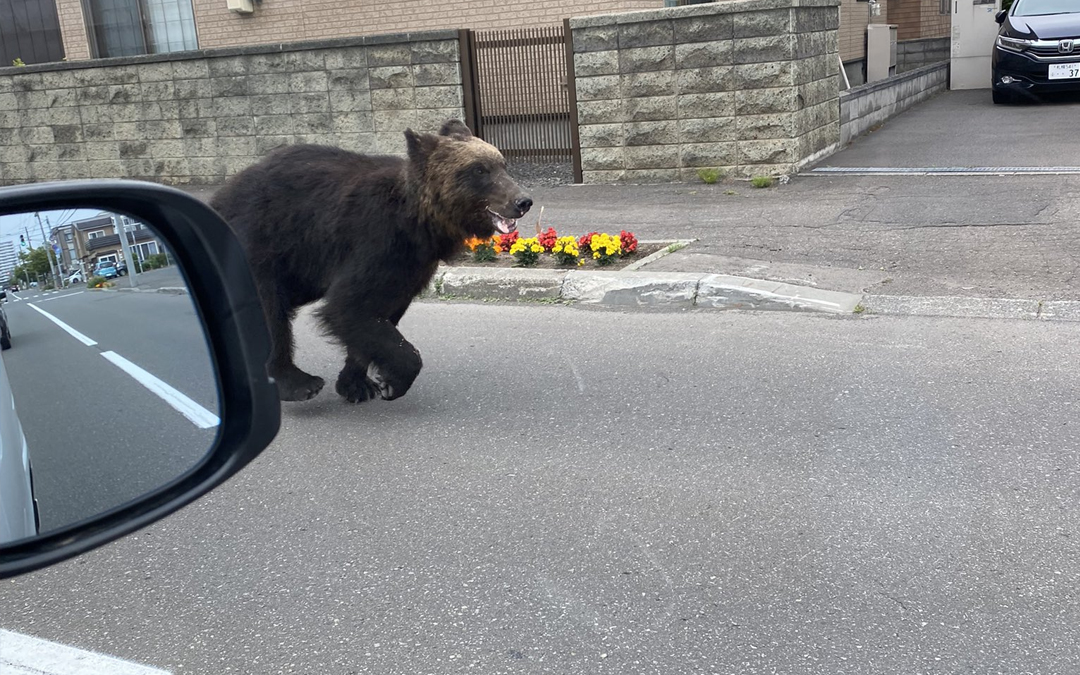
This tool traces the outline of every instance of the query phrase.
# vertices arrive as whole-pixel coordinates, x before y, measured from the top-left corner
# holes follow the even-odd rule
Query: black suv
[[[1016,0],[1009,10],[999,12],[996,18],[1001,25],[992,57],[992,90],[994,103],[1009,103],[1018,96],[1062,92],[1080,92],[1080,0]]]

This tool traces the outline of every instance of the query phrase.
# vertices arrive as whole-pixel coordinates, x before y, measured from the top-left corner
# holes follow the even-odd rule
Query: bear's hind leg
[[[293,362],[294,341],[291,324],[294,314],[278,295],[276,289],[263,295],[268,327],[271,334],[272,344],[271,355],[268,365],[268,373],[275,381],[278,387],[280,399],[284,401],[302,401],[311,399],[319,393],[325,384],[323,378],[306,373],[297,367]],[[268,297],[270,302],[265,302]]]

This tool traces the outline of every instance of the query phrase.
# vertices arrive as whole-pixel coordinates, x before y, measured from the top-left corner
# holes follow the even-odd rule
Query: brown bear
[[[407,157],[358,154],[327,146],[299,145],[281,147],[230,179],[214,196],[210,205],[232,226],[246,250],[274,344],[268,370],[277,383],[281,400],[307,400],[317,395],[325,383],[322,378],[301,371],[293,362],[294,345],[291,321],[299,307],[325,298],[317,314],[327,331],[346,347],[346,359],[335,388],[349,402],[398,398],[407,392],[423,366],[418,351],[398,332],[397,325],[411,303],[432,279],[439,263],[461,251],[464,239],[511,232],[533,202],[507,173],[505,159],[495,147],[474,136],[460,120],[450,120],[437,135],[406,131]]]

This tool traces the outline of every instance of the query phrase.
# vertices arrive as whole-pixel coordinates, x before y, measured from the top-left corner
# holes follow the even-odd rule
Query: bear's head
[[[498,233],[509,233],[516,229],[518,219],[525,215],[533,204],[532,200],[516,183],[507,172],[505,159],[497,148],[474,136],[465,124],[458,120],[450,120],[444,124],[439,134],[418,134],[409,129],[405,133],[407,143],[409,180],[418,198],[421,218],[440,228],[447,238],[463,241],[470,237],[488,238]]]

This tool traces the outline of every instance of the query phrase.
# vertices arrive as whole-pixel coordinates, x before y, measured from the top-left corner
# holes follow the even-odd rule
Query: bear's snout
[[[518,212],[516,217],[519,218],[525,215],[531,208],[533,204],[533,200],[528,195],[515,200],[514,205]]]

